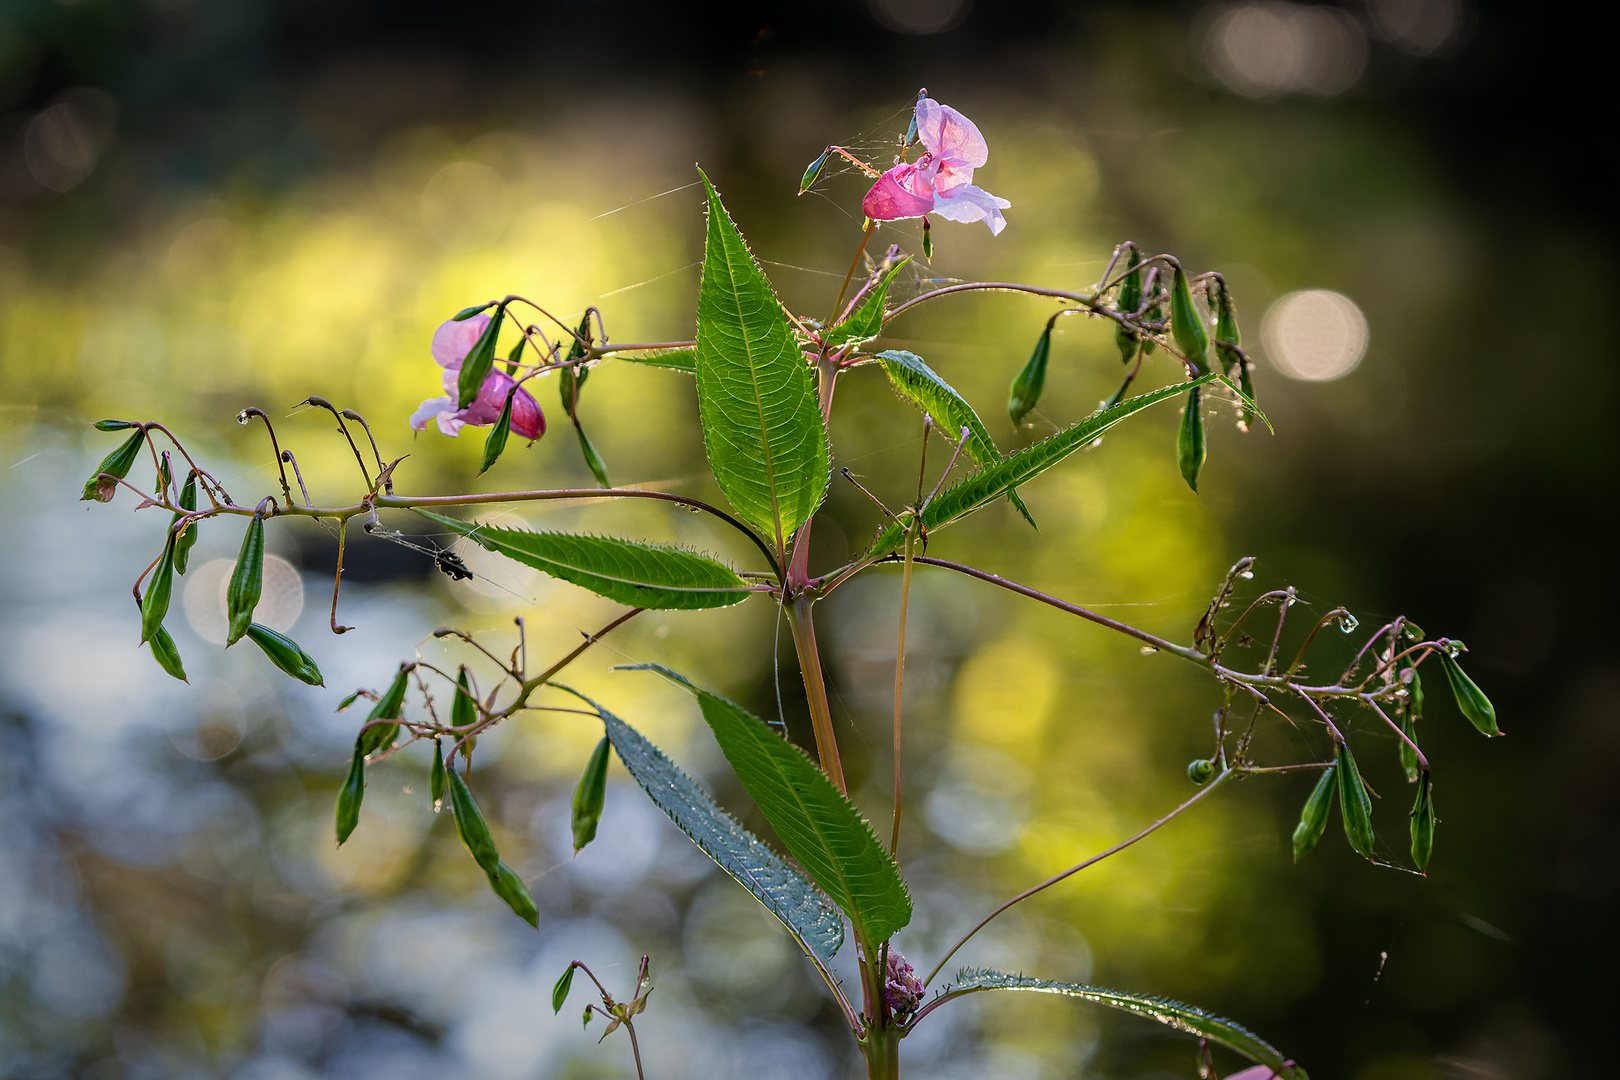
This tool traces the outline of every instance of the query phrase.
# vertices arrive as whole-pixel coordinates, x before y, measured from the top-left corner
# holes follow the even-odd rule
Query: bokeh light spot
[[[1280,297],[1267,311],[1262,324],[1262,338],[1267,356],[1278,370],[1290,378],[1307,381],[1328,381],[1344,377],[1357,368],[1366,353],[1369,337],[1367,321],[1355,303],[1343,295],[1329,290],[1303,290]]]

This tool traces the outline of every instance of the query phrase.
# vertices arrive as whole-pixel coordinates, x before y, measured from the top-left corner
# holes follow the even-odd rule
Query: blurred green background
[[[331,711],[354,686],[379,686],[435,625],[465,626],[504,652],[522,615],[532,656],[556,655],[614,614],[605,600],[469,556],[482,577],[456,586],[434,572],[419,523],[387,520],[412,545],[351,538],[338,639],[326,630],[335,541],[318,526],[275,523],[269,612],[320,660],[328,687],[308,690],[217,642],[218,587],[241,536],[229,523],[204,529],[173,625],[192,683],[173,683],[136,649],[138,619],[123,595],[159,543],[151,516],[74,500],[110,440],[87,425],[103,415],[163,420],[246,502],[277,488],[264,432],[230,422],[245,405],[267,410],[318,501],[354,498],[353,460],[323,415],[293,406],[312,392],[365,412],[409,492],[589,484],[550,381],[538,385],[553,432],[475,480],[482,438],[411,434],[403,420],[439,383],[426,348],[434,326],[462,305],[517,291],[566,316],[596,303],[616,342],[690,336],[703,231],[693,163],[706,168],[789,306],[821,315],[859,237],[862,180],[846,171],[795,197],[803,166],[831,141],[886,165],[918,85],[977,121],[992,149],[978,182],[1013,202],[1004,234],[937,222],[935,259],[896,286],[906,296],[936,280],[1011,279],[1080,290],[1124,238],[1228,275],[1275,432],[1236,433],[1228,406],[1211,410],[1211,460],[1196,498],[1175,473],[1173,412],[1152,413],[1024,489],[1038,534],[1003,505],[939,535],[930,547],[1182,641],[1237,556],[1260,558],[1253,589],[1296,584],[1314,614],[1344,603],[1368,630],[1398,612],[1470,644],[1469,669],[1495,699],[1508,738],[1487,743],[1460,719],[1436,677],[1421,738],[1437,768],[1438,846],[1428,879],[1366,865],[1336,835],[1294,867],[1287,840],[1310,776],[1248,779],[1147,842],[1013,911],[960,955],[961,962],[1173,995],[1241,1019],[1328,1080],[1598,1076],[1614,994],[1616,868],[1614,574],[1598,512],[1613,489],[1614,341],[1604,330],[1612,222],[1587,106],[1602,74],[1595,41],[1522,6],[1439,0],[1197,6],[895,0],[729,10],[595,0],[554,4],[245,0],[0,1],[0,544],[0,776],[0,1075],[20,1077],[612,1077],[632,1068],[619,1036],[600,1048],[548,1009],[551,980],[577,957],[623,989],[645,950],[658,986],[642,1031],[652,1077],[845,1077],[858,1067],[836,1015],[785,937],[615,770],[599,841],[570,859],[566,798],[597,733],[576,717],[540,713],[482,742],[474,786],[543,912],[538,936],[500,907],[428,801],[420,747],[375,771],[355,841],[333,852],[329,811],[358,718]],[[916,580],[908,658],[908,808],[901,852],[918,911],[899,944],[921,968],[1000,899],[1136,830],[1191,793],[1185,763],[1207,753],[1216,690],[1188,666],[965,579],[925,570]],[[775,717],[771,608],[750,603],[720,613],[643,615],[571,669],[570,680],[643,730],[759,827],[688,700],[611,664],[658,659]],[[1192,1077],[1192,1043],[1152,1024],[1059,1001],[981,996],[937,1014],[905,1045],[912,1076]],[[1015,434],[1001,404],[1053,305],[1027,297],[977,294],[921,308],[892,329],[975,403],[1004,449],[1084,415],[1113,390],[1120,365],[1105,325],[1064,320],[1035,427]],[[886,829],[896,572],[876,570],[817,608],[857,801]],[[580,413],[616,479],[714,499],[685,377],[610,361],[593,373]],[[839,385],[835,457],[896,506],[913,487],[921,426],[871,369]],[[525,505],[519,521],[687,542],[752,566],[750,550],[696,516],[640,506]],[[1407,795],[1392,740],[1361,718],[1352,723],[1386,856],[1403,860]],[[878,509],[841,482],[816,533],[815,569],[836,565],[879,526]],[[1275,302],[1299,290],[1332,290],[1359,311],[1325,340]],[[1267,761],[1313,761],[1328,745],[1311,726],[1268,722],[1258,740]],[[789,728],[807,735],[801,688],[788,667],[779,684]],[[915,252],[915,222],[877,234]],[[471,657],[429,640],[423,652],[452,663]],[[1175,378],[1161,356],[1146,384]]]

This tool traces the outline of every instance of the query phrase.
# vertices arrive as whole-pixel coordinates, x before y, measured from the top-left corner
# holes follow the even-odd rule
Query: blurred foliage
[[[1263,365],[1256,381],[1278,433],[1239,436],[1220,410],[1199,497],[1175,473],[1173,417],[1150,415],[1023,490],[1040,532],[1002,505],[953,528],[932,549],[1184,640],[1230,561],[1259,555],[1258,587],[1295,583],[1316,611],[1345,602],[1368,624],[1399,611],[1467,642],[1511,738],[1486,746],[1433,687],[1424,746],[1441,765],[1439,842],[1427,881],[1373,869],[1334,842],[1292,867],[1286,840],[1311,778],[1251,779],[1144,844],[1009,914],[957,959],[1180,996],[1245,1021],[1327,1078],[1578,1075],[1593,1068],[1604,1001],[1572,1002],[1557,988],[1596,977],[1614,951],[1616,670],[1598,628],[1614,572],[1591,525],[1614,463],[1612,347],[1583,313],[1602,311],[1601,275],[1580,271],[1596,240],[1563,171],[1519,128],[1486,145],[1460,104],[1502,100],[1499,58],[1518,24],[1488,8],[1457,56],[1401,64],[1380,53],[1361,90],[1337,100],[1244,101],[1202,75],[1180,11],[976,9],[961,28],[927,39],[876,31],[860,7],[704,28],[649,8],[488,9],[511,33],[489,35],[407,6],[14,0],[0,12],[0,171],[21,175],[29,119],[85,85],[110,94],[117,116],[94,170],[67,192],[9,187],[0,208],[0,376],[4,381],[4,785],[0,806],[0,1072],[17,1076],[626,1075],[621,1046],[599,1050],[544,1008],[552,979],[576,956],[624,983],[645,950],[658,986],[642,1035],[668,1075],[826,1076],[848,1065],[838,1023],[767,916],[706,866],[615,771],[598,841],[571,861],[566,797],[600,732],[550,713],[483,740],[474,776],[504,857],[530,881],[543,915],[538,941],[503,910],[427,806],[424,754],[377,770],[354,843],[331,850],[329,814],[357,717],[329,712],[354,685],[376,686],[435,624],[506,635],[522,614],[532,655],[559,654],[612,615],[611,605],[553,581],[468,559],[489,579],[449,586],[418,551],[350,538],[343,639],[323,635],[332,539],[314,528],[270,531],[309,585],[298,636],[328,671],[327,691],[291,689],[181,628],[193,687],[172,690],[135,646],[137,618],[120,594],[150,557],[152,522],[71,500],[107,441],[85,423],[103,415],[161,419],[221,466],[240,500],[275,486],[264,433],[228,422],[249,403],[270,412],[317,499],[353,495],[352,459],[322,414],[288,408],[312,392],[365,411],[409,491],[591,484],[547,380],[537,393],[555,431],[475,481],[482,439],[409,434],[403,418],[440,387],[426,342],[451,311],[511,290],[568,319],[597,303],[616,342],[689,336],[702,231],[692,161],[704,163],[789,306],[820,315],[858,238],[859,178],[844,172],[795,200],[803,165],[830,140],[885,158],[917,82],[974,117],[992,145],[983,183],[1014,203],[1004,235],[941,224],[932,266],[908,266],[897,297],[944,277],[1087,286],[1126,237],[1227,274],[1250,343],[1271,300],[1298,287],[1351,295],[1373,327],[1368,359],[1338,383],[1291,383]],[[925,962],[1004,896],[1121,838],[1187,796],[1186,761],[1208,753],[1213,686],[1166,658],[962,579],[919,573],[908,646],[908,819],[900,850],[919,910],[900,947]],[[638,619],[570,673],[760,827],[683,695],[608,665],[656,658],[774,717],[770,609]],[[1046,398],[1019,435],[998,405],[1053,306],[1028,297],[973,295],[907,315],[895,333],[974,402],[1004,449],[1087,412],[1117,385],[1118,355],[1104,325],[1059,321]],[[1192,1048],[1153,1027],[1059,1002],[972,1001],[907,1040],[915,1070],[943,1076],[1189,1076]],[[880,824],[888,815],[887,730],[898,575],[874,570],[819,608],[856,800]],[[592,376],[580,413],[614,475],[712,499],[688,380],[611,361]],[[893,506],[910,498],[921,429],[872,368],[839,387],[834,452]],[[748,553],[698,518],[645,507],[525,507],[521,519]],[[1392,741],[1358,730],[1383,842],[1403,847],[1405,790]],[[830,567],[876,530],[881,513],[849,486],[836,486],[812,561]],[[782,677],[788,727],[809,740],[798,680]],[[1271,752],[1305,761],[1313,743],[1273,724]],[[223,525],[199,543],[194,568],[235,551]],[[911,222],[878,237],[916,249]],[[450,665],[472,656],[431,642]]]

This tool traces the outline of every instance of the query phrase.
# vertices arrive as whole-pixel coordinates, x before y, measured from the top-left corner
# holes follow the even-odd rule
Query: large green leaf
[[[823,336],[823,340],[831,347],[870,340],[879,336],[882,330],[888,292],[894,279],[912,257],[908,256],[893,267],[867,295],[848,318],[832,327]]]
[[[786,314],[705,175],[709,204],[707,236],[698,307],[696,377],[705,447],[715,478],[742,519],[760,531],[782,553],[795,530],[811,517],[825,495],[831,477],[828,440],[813,376],[793,334]]]
[[[1150,406],[1179,396],[1193,386],[1201,386],[1219,377],[1211,374],[1131,398],[1099,410],[1087,418],[1041,441],[1010,455],[972,477],[948,488],[930,502],[922,514],[923,525],[930,533],[976,510],[1055,465],[1077,450],[1089,444],[1126,418]],[[898,524],[891,524],[878,535],[869,552],[873,557],[898,548],[905,533]]]
[[[697,687],[678,674],[655,663],[630,666],[629,670],[653,670],[694,693],[721,749],[751,797],[795,859],[850,918],[858,938],[878,945],[911,920],[911,901],[897,866],[859,812],[803,750],[786,741],[756,716],[727,699]]]
[[[647,544],[623,539],[526,530],[478,524],[419,510],[423,517],[471,539],[490,550],[631,607],[658,609],[695,609],[721,607],[737,603],[749,596],[750,586],[726,566],[709,557],[672,546]]]
[[[1170,999],[1133,994],[1085,985],[1054,982],[980,969],[961,970],[945,996],[999,989],[1041,992],[1074,997],[1141,1015],[1185,1032],[1222,1044],[1273,1070],[1285,1080],[1307,1080],[1305,1070],[1287,1061],[1277,1049],[1236,1023]]]
[[[830,900],[760,840],[717,805],[701,787],[641,734],[605,709],[565,686],[553,684],[587,702],[603,720],[607,736],[622,763],[655,804],[722,869],[751,892],[784,925],[803,949],[825,963],[830,961],[844,943],[844,923]]]

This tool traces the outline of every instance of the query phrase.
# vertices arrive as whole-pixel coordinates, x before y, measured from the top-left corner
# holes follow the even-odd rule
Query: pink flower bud
[[[902,954],[891,945],[888,953],[885,986],[885,997],[891,1011],[895,1016],[904,1016],[914,1011],[925,994],[924,986]]]

